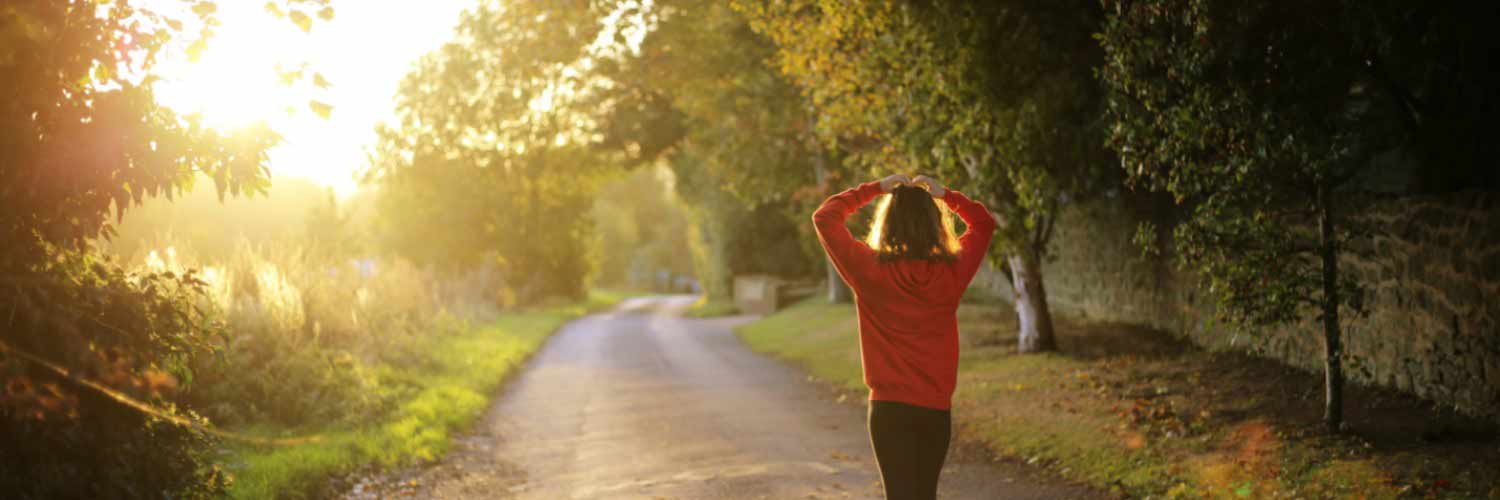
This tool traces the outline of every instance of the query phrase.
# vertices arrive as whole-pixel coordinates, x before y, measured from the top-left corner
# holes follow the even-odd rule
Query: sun
[[[195,61],[182,52],[164,63],[161,72],[163,78],[154,89],[158,102],[184,114],[199,114],[206,126],[223,130],[230,130],[262,122],[274,125],[305,106],[310,98],[308,89],[293,82],[283,82],[281,72],[304,65],[306,59],[299,59],[298,46],[306,43],[306,36],[285,20],[279,19],[263,9],[257,2],[229,1],[219,3],[219,17],[222,22]]]
[[[269,152],[272,179],[294,177],[312,180],[346,196],[357,189],[356,173],[368,165],[368,150],[376,141],[375,129],[379,123],[394,121],[395,95],[400,82],[418,58],[451,39],[460,14],[474,0],[424,0],[420,2],[385,0],[331,0],[333,19],[316,19],[308,32],[266,10],[265,0],[217,0],[219,25],[196,60],[187,57],[185,41],[156,68],[162,79],[153,87],[157,102],[181,114],[197,113],[205,126],[226,132],[265,122],[283,141]],[[193,3],[180,0],[136,0],[137,4],[164,13],[179,12],[186,24],[195,20],[186,10]],[[304,69],[302,77],[283,82],[282,73]],[[315,101],[331,107],[326,117],[312,109]],[[201,26],[187,25],[184,33],[197,33]],[[324,76],[328,86],[319,86],[314,74]]]

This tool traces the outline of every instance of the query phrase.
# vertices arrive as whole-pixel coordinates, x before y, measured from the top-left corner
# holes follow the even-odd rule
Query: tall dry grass
[[[293,242],[259,245],[241,241],[226,260],[210,262],[197,259],[192,251],[163,237],[152,249],[130,260],[145,269],[183,273],[194,271],[205,284],[200,306],[219,321],[219,355],[193,360],[193,378],[184,384],[190,404],[220,425],[272,424],[281,427],[320,426],[364,422],[384,414],[409,388],[386,367],[423,362],[414,343],[425,337],[464,330],[473,322],[491,320],[497,313],[492,276],[482,272],[457,280],[439,278],[400,259],[349,258]]]

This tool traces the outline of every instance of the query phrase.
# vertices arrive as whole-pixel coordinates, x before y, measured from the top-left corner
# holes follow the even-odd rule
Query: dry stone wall
[[[1366,314],[1348,319],[1344,335],[1349,362],[1348,376],[1357,383],[1393,387],[1479,415],[1500,419],[1500,271],[1500,198],[1491,193],[1459,193],[1439,196],[1414,196],[1377,202],[1360,212],[1378,232],[1340,264],[1367,285]],[[1321,332],[1310,323],[1238,333],[1214,322],[1213,305],[1200,293],[1192,276],[1176,271],[1169,258],[1143,256],[1132,240],[1139,222],[1149,219],[1167,227],[1173,214],[1169,204],[1119,196],[1068,208],[1061,219],[1044,273],[1050,303],[1056,312],[1093,319],[1143,324],[1186,337],[1207,348],[1245,350],[1311,370],[1321,370]],[[996,272],[975,283],[1008,298],[1007,282]]]

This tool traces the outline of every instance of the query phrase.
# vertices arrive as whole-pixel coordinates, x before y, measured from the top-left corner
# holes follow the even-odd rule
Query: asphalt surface
[[[346,498],[409,496],[420,498],[609,499],[882,499],[879,478],[866,432],[864,401],[836,401],[837,393],[777,361],[748,350],[730,330],[753,317],[690,319],[676,315],[695,299],[686,295],[631,299],[612,312],[585,317],[563,327],[504,390],[488,413],[470,434],[458,438],[453,452],[439,464],[363,479],[345,494]],[[951,452],[940,483],[941,499],[1092,498],[1098,494],[1016,463],[993,463],[987,451],[962,444]]]

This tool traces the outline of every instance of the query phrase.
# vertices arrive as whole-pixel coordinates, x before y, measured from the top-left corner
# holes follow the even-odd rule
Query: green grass
[[[964,303],[958,312],[961,330],[1010,332],[1009,339],[983,347],[965,346],[961,359],[958,390],[954,397],[956,437],[980,441],[999,454],[1042,466],[1068,479],[1131,496],[1179,498],[1500,498],[1500,481],[1474,464],[1493,463],[1500,455],[1485,440],[1428,447],[1384,437],[1330,436],[1319,431],[1319,404],[1286,396],[1286,387],[1316,387],[1316,377],[1248,356],[1209,353],[1119,325],[1096,325],[1055,318],[1062,353],[1016,355],[1014,345],[1014,324],[1006,306],[993,303]],[[738,328],[737,334],[752,349],[787,360],[819,379],[855,391],[863,391],[855,313],[852,305],[830,305],[814,298]],[[1416,417],[1383,417],[1382,422],[1419,421]]]
[[[694,318],[707,318],[736,315],[739,311],[736,305],[730,300],[708,300],[706,297],[702,297],[689,308],[683,312],[683,316]]]
[[[818,300],[808,300],[751,323],[740,326],[736,331],[749,347],[759,352],[770,353],[795,363],[818,378],[852,390],[864,389],[857,340],[857,325],[853,306],[845,304],[828,304]]]
[[[271,439],[306,437],[311,441],[293,445],[235,446],[226,461],[235,478],[229,496],[249,499],[317,496],[329,477],[369,465],[389,467],[440,458],[447,452],[452,434],[469,426],[487,408],[502,382],[557,329],[574,318],[619,302],[633,293],[616,291],[597,291],[581,303],[508,314],[489,325],[458,334],[433,336],[420,346],[424,362],[411,366],[387,366],[381,375],[416,388],[384,420],[355,428],[334,428],[313,432],[261,427],[236,430],[247,435]]]

